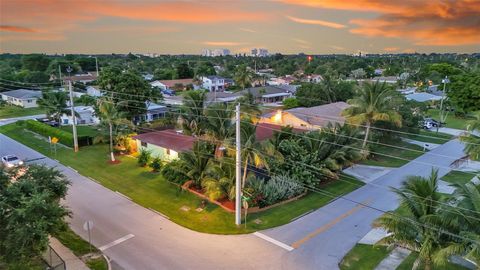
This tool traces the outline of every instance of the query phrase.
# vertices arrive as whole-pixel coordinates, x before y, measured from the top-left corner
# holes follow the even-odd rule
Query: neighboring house
[[[323,77],[321,75],[315,74],[311,74],[313,75],[308,75],[301,80],[302,82],[317,83],[321,83],[319,82],[323,81]]]
[[[401,94],[405,95],[414,94],[416,92],[417,88],[418,87],[406,87],[408,88],[401,89],[397,89]]]
[[[183,96],[180,95],[176,96],[169,96],[167,95],[163,97],[163,103],[172,106],[176,106],[183,105]]]
[[[64,82],[65,82],[67,85],[68,81],[72,81],[72,83],[76,83],[75,82],[86,84],[94,81],[98,78],[97,77],[96,73],[92,73],[88,72],[89,73],[81,74],[75,74],[77,75],[63,77]]]
[[[144,115],[134,117],[134,122],[149,122],[162,118],[164,118],[167,112],[167,107],[162,105],[157,104],[152,102],[148,102],[147,105],[147,111]]]
[[[162,90],[167,90],[171,89],[178,90],[186,90],[189,85],[192,85],[193,89],[198,89],[198,86],[194,83],[193,79],[179,79],[177,80],[157,80],[153,82],[150,83],[152,87],[157,87],[161,89]]]
[[[95,125],[100,123],[100,122],[99,118],[95,115],[95,111],[93,107],[91,106],[76,106],[75,105],[74,110],[76,113],[76,124],[81,125]],[[61,125],[72,125],[73,123],[73,119],[71,115],[63,114],[60,121]]]
[[[95,97],[100,97],[104,94],[102,94],[100,88],[97,86],[88,86],[86,87],[87,93],[87,95]]]
[[[382,75],[385,70],[386,69],[375,69],[374,71],[374,75],[378,76]]]
[[[14,90],[0,93],[1,95],[1,99],[10,104],[26,108],[38,107],[37,100],[42,97],[42,92],[40,91],[31,90],[27,89],[17,89],[19,90]]]
[[[158,131],[141,134],[137,135],[133,137],[136,141],[138,150],[147,150],[151,151],[153,157],[159,157],[164,160],[172,160],[178,158],[178,154],[185,151],[191,150],[195,141],[198,140],[194,137],[185,135],[178,131],[171,129],[167,129],[169,130]]]
[[[263,86],[259,87],[255,87],[249,88],[235,93],[238,95],[243,96],[247,94],[247,93],[251,93],[257,103],[265,104],[282,102],[284,99],[292,96],[293,93],[278,86]]]
[[[338,123],[342,124],[345,122],[345,118],[341,115],[342,111],[350,106],[344,102],[336,102],[328,104],[313,107],[305,108],[304,107],[291,109],[284,111],[280,110],[262,115],[259,123],[266,123],[284,126],[291,126],[294,128],[311,130],[321,128],[326,126],[330,123]]]
[[[289,75],[282,77],[270,78],[267,82],[267,84],[273,86],[284,85],[288,85],[296,80],[296,78],[290,75]]]
[[[278,125],[267,123],[258,123],[256,126],[256,139],[259,141],[263,141],[269,139],[273,136],[276,131],[281,131],[281,130],[283,126],[282,125]],[[306,130],[302,129],[298,129],[294,128],[292,131],[295,133],[300,133]]]
[[[201,77],[202,83],[202,88],[206,89],[211,92],[221,92],[225,90],[225,78],[218,76],[214,75],[212,76],[205,76]]]
[[[144,74],[141,76],[145,79],[143,80],[150,81],[153,79],[154,75],[150,74]]]
[[[427,93],[414,93],[405,96],[407,100],[413,100],[419,102],[429,102],[431,101],[435,102],[436,101],[440,101],[442,98],[442,96],[435,95]]]
[[[394,84],[398,82],[398,78],[395,76],[390,76],[386,77],[375,77],[370,80],[373,82],[377,82],[377,81],[381,83],[386,82],[384,83],[390,84]]]

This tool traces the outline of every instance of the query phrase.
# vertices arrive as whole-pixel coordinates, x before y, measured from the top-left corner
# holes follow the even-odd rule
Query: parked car
[[[163,90],[161,91],[163,95],[173,96],[175,95],[175,91],[170,89],[165,89],[167,90]]]
[[[37,121],[48,125],[52,127],[58,127],[59,125],[59,123],[55,121],[51,120],[47,118],[36,118],[38,119],[34,119]]]
[[[2,163],[5,167],[10,168],[21,166],[25,163],[15,155],[6,155],[8,156],[3,156],[1,159]]]
[[[439,122],[431,118],[425,118],[423,122],[423,128],[426,129],[430,129],[435,127],[439,127],[441,126]]]

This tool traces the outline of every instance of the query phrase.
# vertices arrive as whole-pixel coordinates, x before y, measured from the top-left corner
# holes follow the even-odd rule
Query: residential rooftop
[[[24,99],[39,98],[42,96],[42,92],[40,91],[31,90],[27,89],[16,89],[18,90],[14,90],[0,93],[0,94],[11,97],[19,99]]]

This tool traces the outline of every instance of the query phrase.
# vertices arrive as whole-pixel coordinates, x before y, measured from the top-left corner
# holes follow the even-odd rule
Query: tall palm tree
[[[466,184],[454,184],[455,190],[452,197],[455,198],[453,203],[447,207],[446,211],[442,211],[445,213],[444,221],[446,221],[446,225],[458,234],[461,238],[457,237],[450,239],[449,243],[439,253],[435,258],[438,264],[445,264],[447,259],[452,255],[458,255],[463,256],[476,263],[477,267],[480,267],[480,228],[479,224],[480,216],[480,185],[476,185],[472,183],[468,183]]]
[[[109,133],[109,139],[110,151],[111,161],[114,162],[115,160],[113,149],[113,145],[114,137],[113,139],[114,127],[123,124],[127,124],[128,120],[125,118],[126,114],[118,110],[116,106],[113,102],[111,98],[104,97],[104,98],[98,100],[98,115],[101,121],[108,127]]]
[[[185,94],[182,108],[182,112],[181,117],[183,121],[182,124],[183,129],[186,133],[196,135],[201,135],[203,128],[205,123],[204,110],[206,95],[206,91],[190,91]]]
[[[241,87],[241,89],[244,89],[250,86],[253,80],[255,74],[246,66],[248,65],[239,65],[236,69],[234,77],[234,79],[237,85]]]
[[[397,126],[400,127],[402,123],[401,115],[396,111],[394,109],[397,94],[395,90],[388,88],[385,83],[377,82],[373,84],[365,84],[361,89],[358,96],[352,99],[348,100],[348,102],[351,106],[345,109],[342,114],[346,117],[347,122],[354,124],[363,125],[363,123],[366,127],[365,135],[362,148],[365,148],[369,135],[371,125],[377,121],[386,121],[391,122]]]
[[[191,151],[185,152],[180,153],[180,163],[178,167],[175,167],[175,171],[176,170],[190,178],[193,182],[196,187],[201,187],[201,183],[207,176],[207,170],[211,164],[212,157],[214,152],[214,146],[208,142],[200,141],[195,142]]]
[[[235,128],[235,124],[233,120],[233,111],[227,104],[221,103],[216,103],[206,108],[205,113],[206,118],[205,123],[206,123],[205,128],[206,132],[205,133],[206,137],[215,145],[215,157],[221,157],[223,152],[222,149],[225,142],[230,138],[234,136]]]
[[[222,159],[217,160],[219,161],[211,164],[207,170],[207,177],[203,179],[202,184],[205,189],[207,196],[214,200],[221,198],[225,196],[230,200],[235,200],[235,166],[233,162]]]
[[[63,114],[71,114],[71,110],[67,106],[67,102],[68,98],[66,92],[62,92],[58,91],[59,92],[43,92],[42,97],[38,101],[40,107],[45,109],[47,116],[55,119],[60,126],[60,119]]]
[[[401,205],[400,204],[401,213],[390,212],[377,219],[378,224],[389,232],[389,235],[378,242],[378,244],[396,244],[418,252],[419,255],[414,265],[418,265],[422,264],[426,270],[430,270],[436,256],[441,248],[441,239],[444,235],[441,230],[442,218],[437,211],[441,197],[437,191],[438,185],[438,174],[436,170],[432,170],[431,175],[427,178],[416,176],[408,177],[399,189],[394,188],[393,191],[400,197]]]
[[[468,154],[471,158],[475,159],[479,159],[480,157],[480,112],[478,112],[475,116],[475,120],[472,120],[467,127],[468,131],[469,131],[467,135],[463,135],[460,137],[461,141],[466,142],[464,150],[466,154]]]

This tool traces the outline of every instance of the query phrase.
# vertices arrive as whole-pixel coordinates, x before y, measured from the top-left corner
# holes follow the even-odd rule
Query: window
[[[64,125],[68,125],[69,120],[67,119],[63,119],[63,123]]]
[[[32,103],[33,100],[29,99],[28,98],[27,103]]]
[[[148,143],[141,141],[141,146],[146,148],[147,146],[148,148]]]

